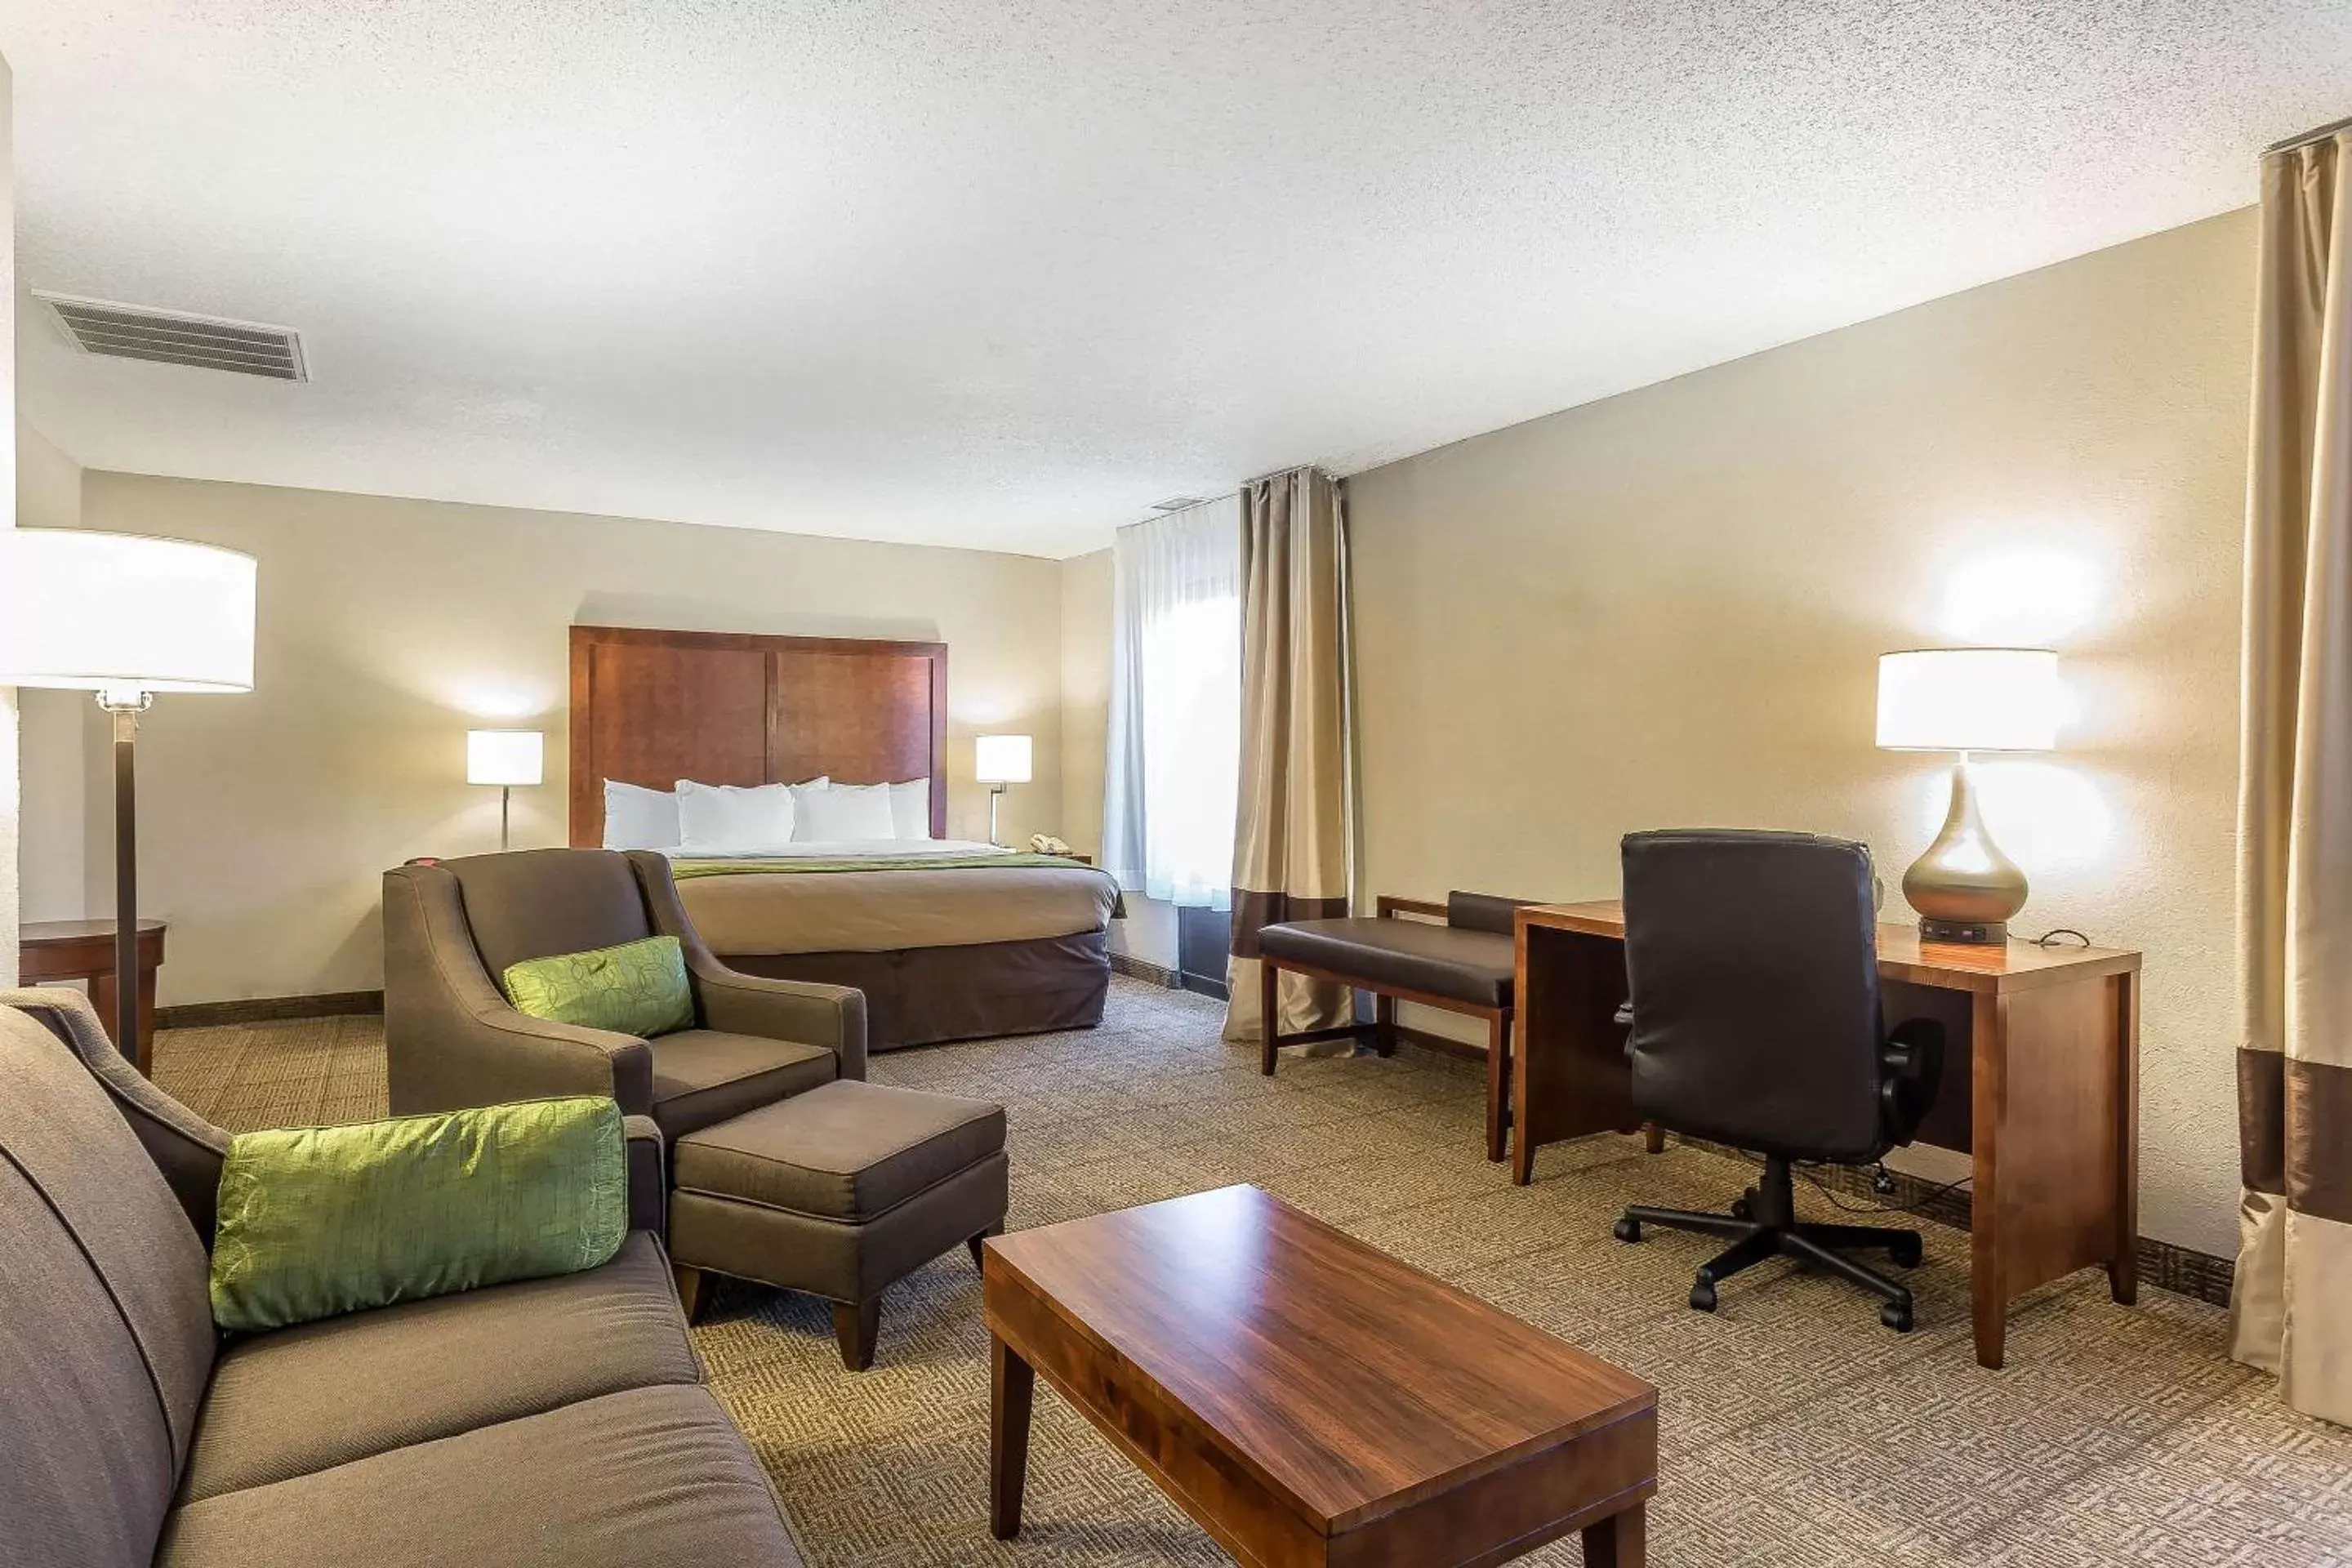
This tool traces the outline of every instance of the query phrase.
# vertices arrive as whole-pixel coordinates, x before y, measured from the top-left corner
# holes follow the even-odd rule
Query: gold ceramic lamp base
[[[1919,915],[1922,940],[1946,942],[1995,944],[2007,941],[2007,921],[2022,909],[2028,896],[2028,879],[1992,840],[1980,817],[1969,762],[1965,754],[1953,770],[1951,800],[1947,818],[1937,838],[1905,874],[1902,886],[1906,900]]]

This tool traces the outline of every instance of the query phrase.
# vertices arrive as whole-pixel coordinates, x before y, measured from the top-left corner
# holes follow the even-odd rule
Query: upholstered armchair
[[[546,849],[411,863],[384,873],[385,1021],[392,1110],[403,1114],[562,1094],[610,1094],[628,1115],[649,1115],[670,1140],[835,1079],[866,1076],[864,994],[850,988],[745,975],[720,965],[685,917],[667,861],[656,853]],[[658,934],[680,941],[695,1000],[696,1027],[648,1038],[535,1018],[510,1006],[497,978],[517,962],[611,946]]]

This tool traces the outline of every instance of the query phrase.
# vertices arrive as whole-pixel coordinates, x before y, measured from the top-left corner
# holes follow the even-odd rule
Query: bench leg
[[[1507,1158],[1507,1087],[1510,1080],[1508,1049],[1511,1029],[1511,1014],[1507,1010],[1489,1016],[1487,1050],[1486,1159],[1498,1163]]]
[[[1262,1021],[1261,1073],[1272,1077],[1276,1071],[1280,1011],[1279,971],[1273,963],[1261,956],[1260,967]]]
[[[967,1246],[976,1268],[982,1267],[983,1258],[983,1244],[986,1238],[1003,1234],[1004,1225],[1000,1221],[980,1233],[967,1239]]]
[[[1377,1054],[1383,1058],[1393,1057],[1397,1045],[1397,1039],[1394,998],[1376,991],[1373,994],[1374,1005],[1374,1022],[1373,1043]]]

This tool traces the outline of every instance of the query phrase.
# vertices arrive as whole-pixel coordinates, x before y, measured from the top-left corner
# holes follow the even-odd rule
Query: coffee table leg
[[[1645,1505],[1638,1501],[1620,1513],[1583,1530],[1582,1538],[1586,1568],[1643,1568],[1646,1562]]]
[[[1034,1389],[1034,1373],[1029,1363],[1000,1340],[992,1337],[992,1394],[991,1471],[992,1531],[996,1539],[1010,1540],[1019,1535]]]

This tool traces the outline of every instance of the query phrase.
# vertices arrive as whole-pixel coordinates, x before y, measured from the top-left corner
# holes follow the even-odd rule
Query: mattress
[[[717,857],[672,853],[681,902],[705,942],[718,954],[731,956],[889,952],[1059,938],[1101,931],[1124,911],[1116,882],[1107,872],[1068,859],[1024,854],[979,844],[952,840],[804,843],[758,853]]]

